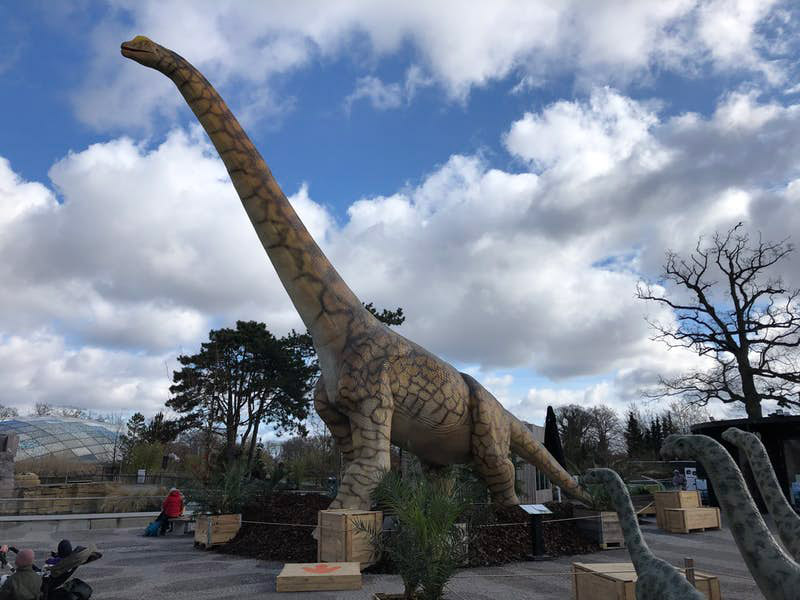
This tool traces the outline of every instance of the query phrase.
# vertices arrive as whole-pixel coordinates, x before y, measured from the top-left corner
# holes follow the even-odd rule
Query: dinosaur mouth
[[[132,57],[138,55],[142,55],[151,54],[150,50],[144,50],[136,48],[127,45],[124,42],[121,46],[121,54],[126,57]]]

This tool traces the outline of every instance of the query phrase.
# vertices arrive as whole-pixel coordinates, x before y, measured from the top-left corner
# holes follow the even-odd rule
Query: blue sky
[[[176,355],[199,346],[210,328],[245,318],[264,320],[278,334],[300,323],[258,245],[219,160],[174,87],[164,77],[120,57],[118,43],[142,33],[180,53],[202,70],[228,101],[326,253],[363,300],[407,310],[403,333],[477,376],[512,410],[539,422],[547,404],[603,402],[623,411],[657,377],[697,364],[693,358],[652,344],[643,316],[652,309],[633,300],[637,278],[655,279],[665,249],[690,250],[697,238],[744,220],[752,231],[779,238],[796,231],[798,116],[796,9],[789,3],[722,0],[647,3],[515,2],[367,3],[117,2],[0,3],[0,244],[4,285],[0,295],[0,377],[7,376],[0,403],[25,409],[38,401],[83,406],[102,412],[157,411],[165,399]],[[797,281],[794,261],[784,276]]]

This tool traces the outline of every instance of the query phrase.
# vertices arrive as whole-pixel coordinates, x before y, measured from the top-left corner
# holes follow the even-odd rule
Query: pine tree
[[[641,427],[636,410],[630,409],[627,414],[627,421],[624,433],[628,456],[630,458],[635,458],[640,456],[645,444],[644,434]]]

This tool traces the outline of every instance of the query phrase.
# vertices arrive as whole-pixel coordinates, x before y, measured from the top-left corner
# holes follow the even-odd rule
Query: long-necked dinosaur
[[[585,484],[602,484],[608,492],[619,518],[627,549],[631,557],[637,576],[635,594],[636,600],[702,600],[706,597],[690,584],[686,578],[673,566],[666,561],[655,556],[649,548],[642,535],[627,487],[615,471],[603,468],[589,470],[581,481]]]
[[[322,252],[295,213],[263,159],[225,103],[204,76],[181,56],[141,35],[121,45],[122,55],[161,72],[174,82],[205,129],[221,157],[254,228],[293,303],[313,339],[322,373],[314,395],[315,408],[330,430],[347,461],[337,497],[330,507],[369,509],[371,491],[390,464],[390,441],[415,454],[424,464],[435,467],[472,461],[498,504],[511,505],[519,503],[514,490],[515,470],[509,458],[509,449],[534,464],[567,493],[588,502],[589,496],[533,437],[529,430],[475,380],[382,324],[365,309]]]
[[[694,459],[702,463],[711,480],[719,502],[721,511],[745,562],[762,594],[769,600],[796,600],[800,594],[800,565],[791,559],[777,543],[766,525],[751,496],[740,471],[734,460],[721,444],[712,438],[702,435],[687,435],[671,434],[662,444],[661,453],[664,458]]]
[[[785,496],[776,476],[767,452],[761,441],[755,434],[732,427],[722,433],[723,439],[737,446],[746,456],[750,464],[754,478],[769,511],[775,523],[778,535],[783,545],[794,560],[800,563],[800,517],[791,506]]]

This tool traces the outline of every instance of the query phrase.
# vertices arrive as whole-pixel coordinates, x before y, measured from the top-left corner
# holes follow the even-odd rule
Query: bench
[[[184,515],[168,519],[169,525],[169,531],[173,531],[175,523],[183,524],[183,533],[186,534],[192,533],[194,530],[193,524],[195,523],[195,518],[191,515]]]

